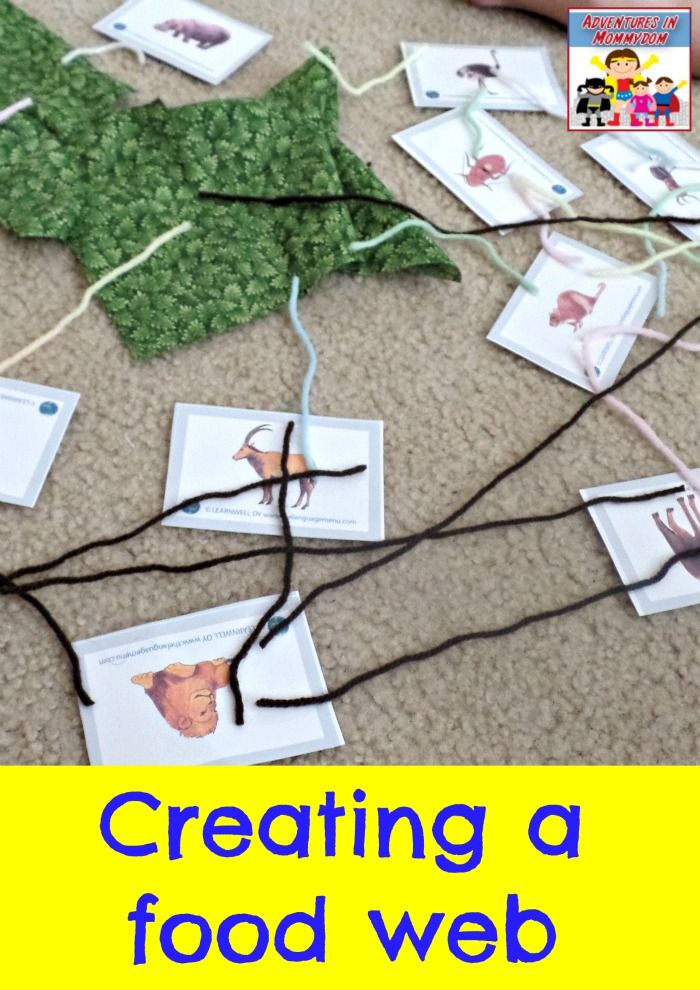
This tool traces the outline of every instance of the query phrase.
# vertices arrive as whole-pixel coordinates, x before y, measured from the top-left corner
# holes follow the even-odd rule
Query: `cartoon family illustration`
[[[584,116],[582,126],[590,127],[594,118],[598,127],[609,125],[615,127],[661,126],[661,120],[666,128],[674,126],[674,118],[681,110],[680,100],[676,94],[682,88],[688,85],[687,80],[676,82],[668,75],[660,75],[655,82],[645,72],[660,61],[653,52],[642,65],[639,56],[631,49],[625,48],[610,52],[603,63],[597,55],[591,59],[591,64],[605,73],[604,77],[595,76],[587,78],[583,84],[579,85],[575,113]]]

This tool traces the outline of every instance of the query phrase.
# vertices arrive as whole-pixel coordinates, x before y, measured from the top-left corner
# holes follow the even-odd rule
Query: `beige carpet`
[[[336,704],[347,746],[294,762],[391,763],[695,763],[700,753],[698,728],[700,608],[639,619],[626,597],[509,638],[464,648],[361,688]],[[465,244],[449,250],[464,272],[461,286],[408,276],[360,280],[338,275],[326,279],[303,304],[303,319],[313,333],[321,361],[312,404],[318,414],[383,419],[385,423],[387,536],[406,533],[443,516],[580,405],[583,392],[484,340],[513,287]],[[133,364],[98,303],[59,340],[12,372],[17,377],[80,391],[83,399],[35,510],[0,505],[1,570],[9,570],[90,538],[115,533],[159,510],[162,501],[174,401],[294,410],[305,365],[284,313],[141,367]],[[308,617],[328,683],[469,628],[499,624],[608,586],[617,578],[590,520],[580,515],[570,521],[426,545],[389,568],[313,604]],[[217,90],[151,60],[142,71],[128,53],[113,55],[102,66],[138,88],[142,102],[159,96],[172,105],[218,97],[257,96],[303,61],[303,40],[328,43],[351,78],[360,81],[393,65],[401,38],[482,43],[547,43],[562,82],[567,58],[563,31],[536,18],[512,12],[479,12],[456,0],[293,0],[216,0],[214,6],[267,28],[275,37],[270,47]],[[4,763],[65,764],[86,762],[82,729],[65,659],[47,629],[25,605],[0,601],[1,708],[0,751]],[[182,578],[152,577],[44,592],[44,599],[74,639],[276,591],[282,574],[279,558]],[[563,440],[481,504],[472,519],[560,508],[576,503],[578,488],[663,472],[666,464],[611,413],[598,406]],[[342,96],[341,135],[398,195],[447,225],[464,226],[474,220],[456,200],[389,139],[393,132],[430,115],[413,107],[402,77],[358,101]],[[2,354],[14,351],[73,308],[86,285],[68,250],[54,243],[23,240],[0,232],[0,265],[3,305]],[[496,116],[586,190],[580,206],[590,212],[637,213],[636,200],[579,151],[580,137],[544,114],[504,113]],[[696,432],[697,374],[692,359],[669,355],[625,391],[688,460],[699,460]],[[158,528],[126,547],[92,556],[89,564],[111,566],[155,559],[181,562],[258,544],[266,539]],[[90,25],[111,6],[104,0],[22,0],[21,6],[76,45],[98,43]],[[671,267],[668,317],[660,326],[674,330],[698,308],[698,270],[680,261]],[[302,592],[346,567],[342,562],[300,559],[295,584]],[[538,249],[535,231],[499,240],[506,258],[524,270]],[[589,241],[623,259],[640,250],[627,240],[603,235]],[[651,346],[640,341],[632,353],[639,360]]]

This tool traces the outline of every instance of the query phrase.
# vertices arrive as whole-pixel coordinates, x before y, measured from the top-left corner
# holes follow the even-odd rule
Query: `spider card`
[[[488,335],[488,339],[582,388],[592,390],[583,362],[582,334],[595,327],[642,326],[656,299],[656,280],[646,272],[622,277],[613,273],[624,263],[580,242],[555,232],[550,235],[550,247],[562,257],[559,261],[546,251],[541,251],[526,274],[537,289],[537,295],[518,287]],[[634,342],[634,335],[615,335],[588,344],[600,388],[606,388],[614,382]],[[565,264],[566,259],[578,267],[573,268]]]
[[[533,219],[535,215],[510,178],[520,176],[547,190],[551,189],[568,203],[582,195],[581,190],[545,162],[506,128],[484,111],[476,111],[473,115],[482,136],[481,147],[475,153],[472,133],[467,129],[462,108],[458,108],[429,119],[394,135],[394,140],[430,172],[475,213],[491,225]]]
[[[77,393],[0,377],[0,501],[26,507],[35,505],[79,400]]]
[[[111,14],[94,25],[95,30],[115,40],[131,44],[152,56],[198,78],[215,85],[220,83],[269,43],[271,36],[262,30],[234,19],[192,0],[129,0]]]
[[[565,116],[566,105],[563,93],[554,73],[546,46],[500,46],[496,47],[412,42],[401,42],[403,58],[416,57],[405,68],[414,105],[418,107],[452,108],[460,106],[478,94],[480,107],[489,110],[544,110],[558,116]]]
[[[623,483],[612,484],[581,490],[581,497],[587,501],[600,496],[631,496],[680,487],[680,491],[649,500],[631,503],[606,503],[590,508],[589,512],[609,553],[622,581],[627,584],[653,577],[671,557],[685,551],[699,550],[697,558],[691,556],[673,565],[661,581],[628,594],[640,616],[700,604],[700,497],[685,485],[678,474],[672,473]]]
[[[343,738],[331,704],[283,709],[259,708],[255,702],[262,697],[297,697],[325,693],[326,685],[304,613],[270,642],[264,651],[255,645],[239,669],[239,682],[244,704],[244,725],[234,725],[234,705],[229,679],[229,663],[266,610],[276,601],[274,595],[155,622],[75,643],[87,692],[96,704],[80,709],[91,764],[120,765],[196,765],[261,763],[343,745]],[[286,615],[300,603],[300,596],[294,591],[279,615]]]
[[[582,148],[594,159],[646,204],[653,207],[659,206],[660,215],[687,216],[692,219],[700,218],[700,150],[679,135],[660,133],[636,135],[618,134],[602,135],[583,144]],[[673,224],[683,235],[692,240],[700,240],[700,223],[680,223]]]
[[[227,492],[252,483],[259,486],[236,497],[203,499],[165,519],[164,525],[232,532],[278,535],[282,533],[278,502],[283,438],[287,423],[294,422],[288,465],[290,475],[316,470],[339,470],[364,465],[366,470],[348,477],[300,478],[289,483],[286,505],[293,535],[328,539],[379,540],[384,538],[383,453],[383,422],[310,416],[306,455],[302,451],[301,418],[293,414],[177,403],[174,414],[164,509],[207,492]]]

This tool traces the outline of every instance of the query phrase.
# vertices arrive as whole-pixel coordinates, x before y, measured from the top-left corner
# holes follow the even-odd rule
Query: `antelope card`
[[[115,40],[130,44],[150,55],[206,82],[219,84],[269,43],[271,36],[262,30],[237,20],[192,0],[129,0],[112,13],[94,25],[95,30]]]
[[[260,486],[237,497],[202,499],[164,520],[164,525],[232,532],[278,535],[282,533],[278,502],[281,453],[285,428],[290,421],[294,422],[288,467],[290,475],[311,469],[340,470],[364,464],[364,472],[343,478],[323,477],[295,480],[289,482],[286,506],[293,536],[358,540],[379,540],[384,538],[383,453],[383,422],[310,416],[309,427],[309,453],[313,462],[309,465],[301,451],[301,418],[295,414],[178,403],[175,408],[164,509],[207,492],[227,492],[255,482]]]
[[[700,497],[688,487],[676,472],[642,479],[581,490],[581,497],[587,501],[600,496],[634,496],[668,489],[670,493],[650,500],[630,503],[603,503],[588,509],[623,583],[628,584],[653,577],[671,557],[685,551],[698,550],[697,558],[691,556],[674,564],[662,580],[647,587],[628,593],[639,615],[645,615],[700,604]]]
[[[0,378],[0,501],[26,507],[35,505],[79,400],[79,394],[46,386]]]
[[[539,291],[534,295],[519,286],[488,335],[488,339],[576,385],[593,391],[583,363],[582,334],[594,327],[643,326],[656,299],[656,280],[646,272],[622,277],[604,274],[624,266],[621,262],[581,242],[555,232],[550,235],[550,246],[562,257],[561,262],[542,249],[526,275]],[[614,382],[634,343],[634,335],[616,335],[590,343],[590,352],[599,386],[604,389]],[[580,272],[563,263],[567,257],[580,268]]]
[[[535,215],[509,178],[521,176],[546,189],[550,189],[568,202],[582,196],[582,191],[543,160],[506,128],[484,111],[474,111],[473,118],[478,124],[482,137],[481,147],[475,153],[472,135],[466,125],[462,108],[457,108],[424,121],[394,135],[393,139],[441,182],[470,209],[490,225],[533,219]]]
[[[327,689],[305,616],[301,615],[263,650],[255,645],[239,669],[239,683],[244,703],[244,725],[235,726],[233,697],[229,681],[229,662],[274,600],[274,596],[247,601],[151,623],[75,643],[86,688],[95,705],[80,706],[90,763],[110,765],[169,765],[256,764],[343,745],[343,738],[331,704],[284,709],[260,708],[255,704],[260,697],[298,697],[324,693]],[[295,591],[279,615],[287,615],[301,600]]]
[[[483,46],[410,42],[401,42],[403,58],[414,58],[405,68],[414,105],[420,107],[452,108],[460,106],[478,94],[480,107],[489,110],[545,110],[558,116],[565,116],[566,104],[563,92],[553,71],[547,48],[543,46]]]
[[[679,135],[666,133],[662,130],[652,134],[604,134],[582,144],[582,149],[647,205],[653,208],[663,200],[660,214],[700,219],[700,149]],[[700,240],[700,223],[679,223],[674,224],[677,230],[691,240]],[[654,224],[652,230],[663,234],[663,225]],[[665,245],[659,245],[654,250],[661,250]]]

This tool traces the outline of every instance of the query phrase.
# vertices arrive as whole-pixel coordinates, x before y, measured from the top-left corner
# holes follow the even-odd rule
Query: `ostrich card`
[[[418,107],[452,108],[461,106],[478,95],[480,107],[489,110],[506,110],[545,111],[558,116],[565,116],[566,106],[564,95],[553,71],[547,48],[543,46],[482,46],[410,42],[401,42],[403,57],[412,59],[405,68],[414,105]]]
[[[700,149],[678,135],[658,132],[653,134],[606,134],[584,143],[582,147],[592,158],[607,170],[649,207],[658,207],[659,214],[700,219]],[[680,233],[692,240],[700,240],[700,223],[674,223]],[[663,233],[663,227],[654,224],[654,232]],[[665,245],[659,244],[656,250],[661,250]]]
[[[347,477],[322,476],[290,480],[285,503],[294,537],[380,541],[384,536],[383,454],[383,422],[310,416],[305,454],[301,418],[296,414],[177,403],[173,420],[170,457],[164,505],[165,510],[207,492],[225,493],[253,483],[256,487],[239,495],[198,500],[165,519],[164,525],[231,532],[280,535],[282,531],[278,501],[280,492],[281,456],[284,432],[290,420],[294,423],[288,465],[290,476],[311,470],[336,471],[362,466],[364,470]]]
[[[238,681],[243,701],[244,725],[235,725],[233,696],[230,684],[230,661],[276,599],[273,595],[154,622],[75,643],[84,685],[95,705],[80,707],[90,763],[106,765],[171,765],[256,764],[343,745],[344,741],[331,704],[283,709],[258,707],[256,703],[261,697],[282,698],[324,694],[326,685],[304,613],[273,639],[264,650],[255,645],[239,668]],[[293,591],[285,607],[267,623],[271,629],[300,603],[299,594]]]
[[[46,386],[0,378],[0,501],[24,507],[34,507],[79,400],[79,394]]]
[[[204,81],[215,85],[220,83],[267,45],[272,36],[253,26],[246,24],[192,0],[129,0],[115,11],[94,25],[94,29],[115,40],[132,45],[150,55]]]
[[[539,291],[535,294],[518,287],[488,335],[488,339],[580,387],[593,391],[585,368],[582,341],[586,331],[599,327],[642,326],[656,300],[656,280],[645,272],[621,277],[613,273],[624,263],[580,242],[555,232],[550,235],[550,249],[560,255],[561,262],[542,249],[526,275]],[[634,335],[616,335],[589,342],[590,355],[600,388],[605,388],[614,382],[634,342]],[[568,259],[581,270],[575,270],[564,263]]]
[[[520,176],[545,189],[550,189],[568,203],[582,195],[582,191],[545,162],[506,128],[484,111],[476,111],[472,117],[478,124],[483,139],[477,154],[473,149],[473,137],[467,128],[462,108],[457,108],[424,121],[394,135],[393,139],[441,182],[466,205],[490,225],[533,219],[535,215],[510,178]]]
[[[668,490],[668,494],[644,501],[626,503],[603,503],[588,509],[624,585],[652,578],[676,554],[698,550],[698,557],[689,556],[672,565],[663,579],[644,588],[628,592],[639,616],[700,604],[700,497],[675,473],[641,479],[581,490],[580,494],[585,501],[602,496],[634,496]]]

